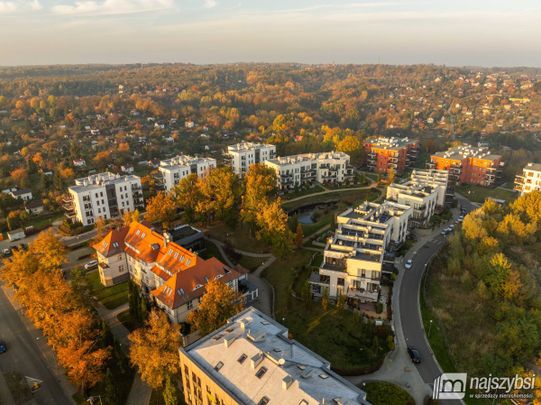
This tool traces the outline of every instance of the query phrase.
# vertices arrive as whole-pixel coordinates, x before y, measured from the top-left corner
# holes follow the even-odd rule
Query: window
[[[243,364],[246,359],[247,359],[247,355],[243,353],[237,360],[240,364]]]
[[[124,272],[125,270],[124,265],[120,265],[119,268],[119,272]]]
[[[267,368],[263,366],[256,372],[256,376],[259,380],[260,379],[264,376],[267,371]]]
[[[187,308],[188,310],[192,310],[193,308],[193,301],[188,301],[187,304]]]
[[[261,398],[261,399],[258,403],[258,405],[265,405],[269,403],[270,401],[271,400],[267,397],[265,396]]]
[[[215,365],[214,369],[217,371],[218,371],[223,367],[224,363],[220,361]]]
[[[344,278],[337,278],[337,285],[340,286],[344,286]]]

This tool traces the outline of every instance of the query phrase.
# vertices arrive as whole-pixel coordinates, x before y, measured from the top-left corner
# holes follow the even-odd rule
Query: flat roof
[[[227,148],[229,152],[238,152],[249,151],[258,148],[275,148],[275,145],[271,144],[258,143],[252,142],[241,142],[236,144],[230,145]]]
[[[210,163],[216,163],[216,159],[205,157],[201,157],[186,155],[177,155],[177,156],[167,159],[160,161],[160,168],[173,168],[178,167],[189,166],[193,164]]]
[[[263,397],[267,397],[271,403],[282,404],[295,404],[318,405],[322,403],[353,404],[367,404],[364,392],[332,371],[328,361],[294,340],[288,339],[288,329],[251,306],[228,320],[227,324],[196,342],[180,350],[200,367],[219,385],[242,403],[258,403]]]
[[[539,163],[528,163],[524,168],[524,170],[530,170],[537,171],[541,171],[541,164]]]

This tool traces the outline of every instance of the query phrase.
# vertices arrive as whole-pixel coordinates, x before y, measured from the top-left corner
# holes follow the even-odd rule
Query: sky
[[[176,62],[204,64],[209,63],[255,62],[345,63],[376,63],[399,64],[431,63],[458,66],[541,66],[541,0],[364,0],[143,0],[0,0],[0,65],[28,65],[94,63],[145,63]]]

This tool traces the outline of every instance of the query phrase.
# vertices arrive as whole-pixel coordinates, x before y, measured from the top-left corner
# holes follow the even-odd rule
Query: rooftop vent
[[[293,377],[289,376],[285,376],[282,380],[282,388],[283,390],[287,390],[291,385],[294,381]]]
[[[262,353],[258,353],[250,358],[250,362],[251,368],[255,370],[256,367],[260,364],[264,357]]]

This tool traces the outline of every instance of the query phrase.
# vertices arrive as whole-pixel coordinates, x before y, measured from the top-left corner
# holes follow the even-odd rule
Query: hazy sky
[[[78,63],[186,62],[201,63],[252,62],[361,63],[389,63],[393,64],[430,63],[453,65],[510,66],[541,66],[541,0],[424,0],[375,0],[357,1],[330,0],[324,1],[288,0],[0,0],[0,65]]]

